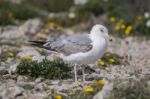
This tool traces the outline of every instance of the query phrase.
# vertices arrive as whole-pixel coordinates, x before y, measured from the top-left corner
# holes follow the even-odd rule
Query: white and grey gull
[[[46,42],[40,41],[31,41],[33,46],[34,45],[48,50],[49,50],[58,54],[58,56],[64,60],[66,62],[74,64],[74,70],[75,78],[75,82],[77,82],[77,75],[76,70],[77,66],[79,66],[83,64],[90,64],[94,63],[99,59],[102,57],[106,50],[107,50],[109,37],[107,28],[105,26],[98,24],[97,24],[93,26],[89,34],[74,35],[66,37],[67,38],[60,39],[53,41],[44,41]],[[83,81],[85,81],[84,72],[84,70],[82,70],[83,74]]]

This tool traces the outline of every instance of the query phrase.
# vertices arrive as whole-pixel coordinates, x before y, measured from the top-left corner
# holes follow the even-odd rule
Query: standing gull
[[[61,39],[54,41],[45,41],[47,42],[39,41],[31,41],[33,46],[34,45],[54,52],[58,54],[60,58],[61,58],[66,62],[70,63],[75,64],[74,66],[75,82],[77,82],[77,75],[76,71],[77,65],[80,66],[82,64],[90,64],[95,62],[102,57],[106,50],[108,45],[108,39],[109,37],[107,28],[105,26],[97,24],[93,26],[90,32],[90,34],[75,35],[67,37],[63,39]],[[84,70],[82,70],[83,74],[83,81],[85,81],[84,72]]]

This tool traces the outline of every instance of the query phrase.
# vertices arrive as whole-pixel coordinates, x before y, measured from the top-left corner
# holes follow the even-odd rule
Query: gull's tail
[[[51,44],[50,40],[49,42],[45,41],[27,41],[30,42],[29,45],[38,47],[42,48],[53,51],[57,51],[54,49],[50,47],[52,46],[46,46],[46,45],[44,44],[49,43],[49,45]]]
[[[30,42],[29,45],[36,46],[36,47],[47,48],[43,46],[46,42],[47,41],[28,41]]]

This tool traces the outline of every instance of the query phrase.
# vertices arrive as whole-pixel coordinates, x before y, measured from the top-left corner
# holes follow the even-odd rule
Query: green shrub
[[[115,83],[114,87],[112,91],[112,93],[110,97],[107,99],[149,99],[150,97],[150,85],[149,87],[148,82],[150,77],[145,77],[147,78],[142,78],[141,80],[135,81],[131,81],[124,85],[120,85],[119,87],[120,81],[119,83]]]
[[[68,64],[64,63],[61,59],[57,59],[53,61],[50,61],[46,59],[42,60],[44,61],[38,63],[37,61],[22,60],[17,68],[17,69],[16,73],[22,75],[26,75],[32,77],[42,77],[50,79],[66,79],[71,77],[70,72],[71,70],[69,66],[68,68]]]

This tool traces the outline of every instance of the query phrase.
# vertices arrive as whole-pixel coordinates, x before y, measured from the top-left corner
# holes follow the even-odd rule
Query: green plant
[[[148,77],[143,78],[139,80],[135,81],[134,80],[129,82],[124,85],[125,84],[120,85],[120,82],[118,82],[114,84],[114,88],[113,88],[111,96],[107,99],[149,99],[150,95],[150,85],[149,87],[148,82],[150,77],[146,76]]]
[[[39,16],[39,14],[26,6],[25,4],[14,4],[10,2],[3,0],[2,0],[0,4],[0,25],[16,24],[17,24],[18,21],[26,20],[30,18],[34,18],[38,16]]]
[[[68,11],[69,8],[73,5],[74,1],[72,0],[24,0],[24,2],[32,6],[38,7],[39,8],[43,10],[45,10],[51,12],[55,12]]]
[[[50,61],[46,59],[42,60],[44,61],[38,63],[37,61],[22,60],[17,68],[16,73],[21,75],[25,75],[33,77],[42,77],[50,79],[66,79],[71,77],[71,73],[70,75],[71,68],[67,66],[69,65],[65,63],[60,59],[57,59],[53,61]]]

